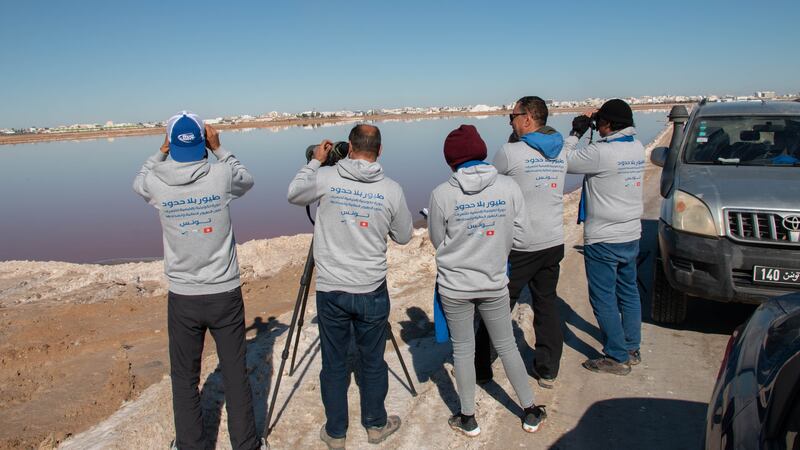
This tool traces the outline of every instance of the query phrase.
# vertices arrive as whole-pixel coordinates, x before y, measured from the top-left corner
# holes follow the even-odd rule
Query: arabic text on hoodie
[[[542,250],[563,244],[564,240],[563,225],[563,194],[567,165],[561,153],[563,142],[561,135],[550,127],[544,127],[536,132],[523,136],[519,142],[505,144],[496,154],[493,162],[499,173],[510,176],[520,187],[525,198],[527,215],[526,222],[532,229],[535,234],[534,239],[526,246],[514,246],[514,250],[529,252]]]
[[[317,290],[325,292],[340,291],[355,293],[372,292],[382,284],[387,275],[387,236],[399,244],[405,244],[410,240],[412,232],[412,221],[402,189],[396,182],[385,176],[381,165],[377,162],[345,158],[332,167],[320,167],[320,162],[313,159],[299,171],[289,185],[288,198],[290,203],[303,206],[319,201],[315,219],[313,251],[317,276],[316,282]]]
[[[448,181],[435,188],[430,199],[428,225],[431,242],[436,250],[436,256],[439,292],[444,297],[466,299],[502,296],[507,290],[508,279],[506,273],[507,258],[512,246],[527,246],[531,238],[530,229],[524,226],[525,216],[525,203],[520,189],[511,178],[498,174],[496,168],[490,165],[479,165],[457,170]]]
[[[164,262],[166,275],[172,292],[184,295],[199,295],[225,292],[240,286],[239,273],[234,236],[230,221],[229,206],[230,201],[243,195],[253,186],[253,178],[244,166],[229,152],[219,147],[214,153],[218,159],[218,163],[209,163],[207,159],[199,161],[182,163],[166,159],[167,155],[159,152],[148,159],[135,178],[132,189],[158,210],[163,232]]]

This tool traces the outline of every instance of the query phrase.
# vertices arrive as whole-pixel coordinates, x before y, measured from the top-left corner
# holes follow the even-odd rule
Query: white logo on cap
[[[196,136],[192,133],[185,133],[177,136],[177,139],[184,143],[190,143],[194,142]]]

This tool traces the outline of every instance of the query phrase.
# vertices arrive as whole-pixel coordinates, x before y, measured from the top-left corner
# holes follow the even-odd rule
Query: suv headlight
[[[673,200],[672,225],[675,229],[695,234],[711,236],[716,236],[717,232],[712,215],[706,204],[696,197],[676,189]]]

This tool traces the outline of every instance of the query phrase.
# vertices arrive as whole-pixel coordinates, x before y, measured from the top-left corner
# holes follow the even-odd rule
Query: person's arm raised
[[[301,168],[290,183],[287,196],[288,201],[292,204],[303,206],[311,204],[321,198],[324,193],[320,192],[317,181],[318,175],[318,170],[326,159],[333,146],[332,142],[328,140],[323,140],[320,145],[315,148],[313,157],[306,165]]]
[[[146,186],[146,179],[147,175],[157,163],[165,161],[169,152],[169,144],[167,136],[161,146],[159,152],[147,159],[135,177],[133,184],[133,190],[142,197],[149,203],[152,198]]]
[[[209,125],[205,125],[206,141],[206,147],[216,156],[220,163],[226,164],[230,167],[231,173],[231,180],[230,191],[232,198],[239,198],[254,186],[254,179],[247,169],[233,154],[222,147],[220,142],[218,130]]]

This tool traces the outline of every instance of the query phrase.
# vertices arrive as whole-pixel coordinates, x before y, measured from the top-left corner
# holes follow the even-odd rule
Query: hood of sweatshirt
[[[346,158],[339,161],[336,166],[339,175],[344,178],[356,181],[368,183],[373,183],[384,179],[384,172],[382,166],[377,162],[370,162],[363,160]]]
[[[635,127],[628,127],[615,131],[611,134],[605,137],[600,139],[600,141],[607,141],[622,140],[623,138],[632,137],[637,134]]]
[[[451,185],[458,187],[466,194],[475,194],[481,192],[487,187],[493,184],[497,178],[498,172],[494,166],[486,164],[483,164],[460,169],[453,174],[449,181]]]
[[[552,128],[546,125],[535,132],[526,134],[519,139],[525,143],[530,147],[540,151],[547,159],[554,159],[558,157],[563,147],[563,139],[562,135]]]
[[[191,162],[178,162],[169,160],[155,166],[152,170],[155,176],[169,186],[180,186],[189,184],[205,176],[210,170],[210,165],[207,159]]]

